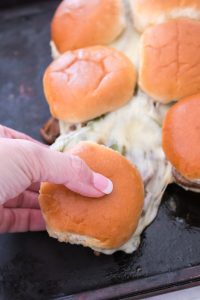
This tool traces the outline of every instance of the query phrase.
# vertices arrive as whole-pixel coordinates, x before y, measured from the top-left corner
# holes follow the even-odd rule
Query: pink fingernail
[[[93,176],[93,183],[95,188],[100,191],[104,193],[105,194],[109,194],[111,193],[113,189],[113,185],[112,181],[107,178],[104,176],[98,173],[94,173]]]

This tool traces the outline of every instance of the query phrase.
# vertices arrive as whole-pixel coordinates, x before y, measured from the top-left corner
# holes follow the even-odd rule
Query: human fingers
[[[45,230],[45,223],[42,216],[41,211],[37,209],[12,208],[5,208],[1,207],[0,212],[0,233],[15,232],[39,231],[44,230]]]
[[[0,137],[8,138],[13,139],[21,139],[31,141],[31,142],[39,144],[45,147],[49,147],[48,146],[34,139],[28,135],[27,135],[23,133],[10,128],[2,125],[0,125]]]
[[[70,189],[85,196],[98,197],[108,194],[112,191],[112,182],[103,175],[93,172],[86,163],[77,156],[66,153],[61,153],[41,146],[32,142],[23,140],[0,139],[0,157],[5,157],[0,164],[0,185],[0,202],[3,204],[8,200],[17,196],[27,189],[33,182],[41,182],[46,181],[58,184],[63,184]]]
[[[30,208],[39,209],[40,207],[38,202],[38,198],[39,194],[35,192],[27,190],[28,191],[26,191],[22,193],[18,196],[13,199],[8,200],[3,206],[5,207],[3,208]]]

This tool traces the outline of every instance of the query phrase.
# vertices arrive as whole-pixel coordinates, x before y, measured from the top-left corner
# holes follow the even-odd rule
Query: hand
[[[34,140],[30,137],[6,127],[0,126],[0,217],[0,233],[7,232],[16,232],[44,230],[45,226],[39,207],[38,200],[39,182],[46,181],[58,184],[63,184],[73,191],[89,197],[99,197],[112,191],[112,182],[105,177],[92,171],[80,158],[69,154],[56,152]]]

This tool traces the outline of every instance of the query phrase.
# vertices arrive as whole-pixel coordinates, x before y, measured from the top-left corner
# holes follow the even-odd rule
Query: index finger
[[[0,223],[0,233],[15,232],[40,231],[45,230],[46,226],[40,210],[36,209],[13,208],[5,208],[1,207],[0,210],[0,216],[1,214]]]
[[[46,147],[47,147],[47,146],[43,144],[29,136],[23,133],[10,128],[5,126],[0,125],[0,137],[15,139],[21,139],[31,141],[35,143],[37,143]]]

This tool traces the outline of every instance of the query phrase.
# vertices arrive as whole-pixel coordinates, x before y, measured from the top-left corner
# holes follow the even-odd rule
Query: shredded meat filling
[[[58,120],[52,117],[43,125],[44,126],[40,129],[40,133],[43,139],[46,143],[50,145],[54,143],[56,139],[60,134],[59,124]]]

